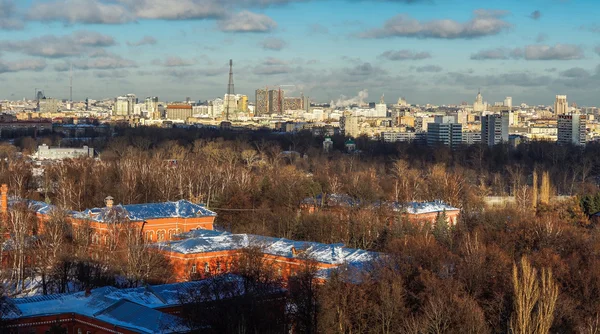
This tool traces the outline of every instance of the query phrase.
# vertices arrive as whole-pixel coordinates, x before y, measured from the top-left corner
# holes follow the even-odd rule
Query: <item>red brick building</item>
[[[394,215],[398,214],[412,222],[417,223],[430,223],[434,225],[439,215],[445,215],[447,223],[451,225],[456,225],[461,210],[441,201],[423,202],[410,202],[406,203],[388,202],[364,203],[346,194],[327,194],[324,198],[321,194],[313,198],[307,198],[300,204],[300,209],[308,213],[313,213],[319,210],[327,210],[340,211],[344,209],[361,208],[383,209],[381,212],[387,211],[387,215]]]
[[[200,278],[220,274],[226,272],[235,272],[236,263],[245,249],[254,248],[261,252],[267,264],[273,268],[285,282],[295,273],[303,269],[309,260],[318,269],[317,278],[322,280],[327,278],[331,271],[343,265],[358,270],[367,267],[377,261],[381,254],[358,249],[347,248],[340,244],[325,244],[313,242],[296,241],[283,238],[277,238],[246,234],[236,234],[207,230],[195,230],[181,236],[181,240],[165,242],[156,245],[170,260],[175,271],[174,276],[177,281],[185,281],[195,277]]]

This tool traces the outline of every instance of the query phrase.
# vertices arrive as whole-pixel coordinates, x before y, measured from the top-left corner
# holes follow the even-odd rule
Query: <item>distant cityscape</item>
[[[600,140],[600,128],[597,119],[599,110],[595,107],[578,108],[575,103],[569,104],[566,95],[556,95],[554,104],[532,106],[525,103],[513,106],[513,98],[508,96],[501,102],[488,103],[481,92],[477,93],[472,103],[464,102],[454,105],[427,105],[410,104],[407,98],[401,97],[393,104],[387,103],[382,95],[378,102],[368,102],[369,95],[367,90],[360,91],[354,98],[342,97],[336,101],[320,103],[301,93],[295,95],[295,86],[269,86],[256,88],[252,101],[247,94],[234,94],[232,62],[227,93],[221,98],[203,101],[195,101],[188,97],[183,101],[162,101],[156,96],[150,96],[142,99],[133,94],[125,94],[112,99],[79,101],[61,100],[45,96],[42,91],[36,91],[35,99],[12,101],[8,100],[0,101],[0,129],[20,127],[50,127],[55,123],[94,124],[119,123],[134,127],[141,126],[157,126],[162,127],[201,126],[252,129],[269,129],[273,131],[291,133],[307,130],[318,136],[330,137],[337,134],[354,138],[365,136],[372,140],[387,142],[416,142],[432,146],[441,145],[455,147],[459,145],[484,143],[490,146],[506,143],[516,146],[521,142],[535,140],[582,146],[588,142]],[[324,149],[329,146],[330,140],[324,143]]]

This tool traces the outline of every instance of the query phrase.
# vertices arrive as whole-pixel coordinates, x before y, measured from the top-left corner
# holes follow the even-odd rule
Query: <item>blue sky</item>
[[[376,101],[384,93],[389,104],[403,96],[411,103],[453,104],[473,100],[479,87],[487,102],[502,101],[505,96],[512,96],[515,103],[552,104],[555,94],[568,94],[569,101],[584,105],[597,105],[596,88],[600,83],[599,52],[600,24],[595,24],[600,2],[589,0],[472,1],[468,0],[162,0],[0,0],[0,98],[16,99],[33,96],[34,88],[43,89],[49,97],[68,98],[69,66],[74,66],[74,99],[105,98],[130,93],[143,97],[153,95],[163,100],[212,99],[226,93],[228,77],[227,61],[234,59],[236,91],[253,98],[257,87],[287,85],[289,95],[305,94],[318,101],[338,100],[341,94],[350,97],[365,89],[369,91],[369,100]]]

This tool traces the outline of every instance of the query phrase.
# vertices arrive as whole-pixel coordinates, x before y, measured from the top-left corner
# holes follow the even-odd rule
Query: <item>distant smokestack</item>
[[[0,209],[2,214],[7,214],[8,210],[8,188],[7,184],[2,184],[1,188],[0,189],[1,194],[0,197],[0,204],[1,208]]]

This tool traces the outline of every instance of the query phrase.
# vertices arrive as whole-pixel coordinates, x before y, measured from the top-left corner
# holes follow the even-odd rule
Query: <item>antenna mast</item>
[[[227,95],[227,101],[226,120],[229,121],[230,111],[231,97],[234,93],[233,68],[232,70],[233,63],[231,59],[230,60],[229,65],[230,69],[229,74],[229,79]]]
[[[69,100],[71,105],[71,109],[73,109],[72,105],[73,101],[73,66],[71,62],[70,67],[70,100]]]

